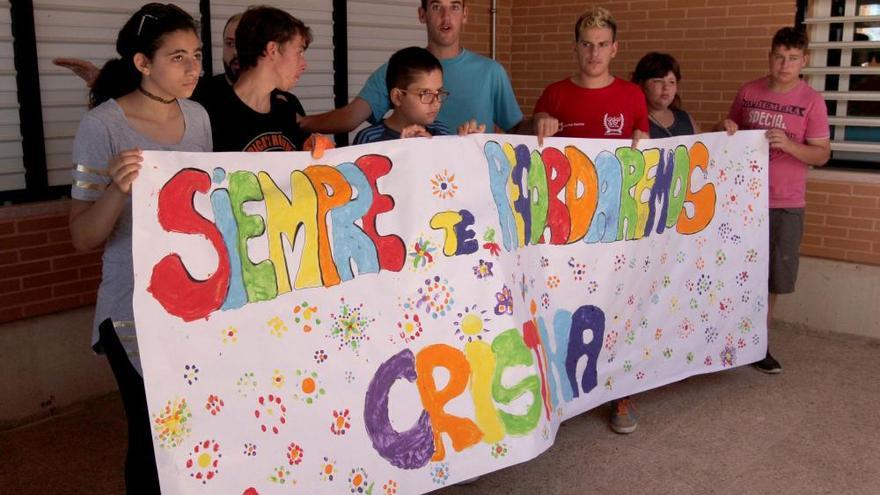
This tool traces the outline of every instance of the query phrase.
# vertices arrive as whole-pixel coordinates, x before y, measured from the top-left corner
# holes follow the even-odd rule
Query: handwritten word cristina
[[[513,328],[497,334],[491,344],[478,340],[467,343],[463,351],[445,344],[432,344],[415,353],[407,348],[389,358],[379,366],[367,389],[364,407],[366,429],[375,450],[392,465],[405,469],[417,469],[431,462],[445,460],[446,453],[442,433],[448,434],[454,451],[461,451],[482,442],[491,444],[499,441],[507,435],[524,436],[538,427],[542,411],[548,419],[560,400],[568,402],[593,390],[597,384],[597,364],[605,332],[605,313],[596,306],[584,305],[573,312],[558,310],[554,313],[551,336],[543,317],[534,317],[534,302],[532,318],[519,329]],[[415,382],[423,409],[414,425],[406,431],[396,431],[389,417],[389,393],[397,380]],[[457,416],[445,411],[446,404],[467,392],[475,410],[472,418]],[[504,377],[507,370],[523,367],[532,372],[511,386]],[[501,409],[524,396],[528,396],[528,405],[524,413],[516,414]],[[446,385],[439,389],[433,375],[436,368],[443,368],[450,374]],[[579,377],[577,371],[582,361],[586,362]],[[557,373],[562,383],[557,383]]]

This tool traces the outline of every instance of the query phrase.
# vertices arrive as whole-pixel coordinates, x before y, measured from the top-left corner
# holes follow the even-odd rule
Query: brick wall
[[[0,323],[33,316],[43,315],[94,303],[101,272],[101,252],[76,253],[71,245],[68,224],[69,201],[56,201],[47,203],[0,207]]]
[[[463,31],[461,39],[464,46],[468,49],[486,56],[490,56],[491,50],[491,18],[490,14],[491,0],[469,0],[467,4],[468,8],[468,22]],[[496,6],[497,10],[496,23],[497,28],[496,45],[496,59],[510,71],[511,53],[510,48],[511,42],[513,18],[512,13],[512,0],[498,0]]]
[[[880,183],[868,184],[852,181],[810,179],[808,182],[807,197],[808,204],[805,217],[805,231],[800,253],[805,255],[870,264],[880,265]]]

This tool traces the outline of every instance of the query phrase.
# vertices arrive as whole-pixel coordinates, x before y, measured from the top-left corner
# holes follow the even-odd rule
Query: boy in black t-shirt
[[[306,65],[304,53],[312,39],[311,31],[304,23],[282,10],[270,7],[249,8],[242,16],[235,34],[235,39],[240,73],[234,85],[221,89],[202,102],[211,117],[214,151],[302,151],[309,134],[300,128],[296,121],[296,115],[304,113],[299,102],[285,91],[294,87]]]

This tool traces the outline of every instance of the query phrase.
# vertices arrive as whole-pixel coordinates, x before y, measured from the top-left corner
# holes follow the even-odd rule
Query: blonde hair
[[[602,7],[596,6],[592,10],[584,12],[578,19],[575,26],[575,40],[579,41],[582,30],[592,28],[608,28],[612,30],[612,40],[616,40],[617,24],[610,11]]]

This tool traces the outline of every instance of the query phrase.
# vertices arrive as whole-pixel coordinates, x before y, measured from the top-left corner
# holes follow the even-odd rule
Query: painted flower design
[[[587,274],[587,265],[585,264],[576,262],[572,256],[568,261],[568,265],[572,270],[572,276],[575,281],[583,281]]]
[[[432,479],[435,484],[441,485],[445,485],[449,477],[449,464],[446,462],[441,462],[436,464],[432,467],[430,472]]]
[[[441,199],[446,199],[453,198],[458,190],[458,186],[455,182],[455,175],[447,172],[449,171],[445,170],[441,173],[437,173],[430,181],[432,185],[432,193]]]
[[[230,326],[221,330],[221,336],[223,344],[229,344],[236,343],[237,341],[238,330],[234,327]]]
[[[261,396],[257,399],[258,405],[254,411],[254,415],[259,422],[261,431],[266,432],[270,431],[274,434],[278,434],[281,427],[287,422],[286,415],[287,409],[281,397],[273,394],[269,394],[265,396]]]
[[[339,349],[346,347],[350,349],[357,355],[361,347],[369,338],[367,331],[370,325],[375,320],[365,315],[364,304],[353,305],[345,302],[345,298],[341,298],[340,309],[335,313],[331,314],[333,324],[328,336],[337,340]]]
[[[497,459],[506,456],[509,450],[508,446],[504,442],[500,442],[491,446],[490,454]]]
[[[350,492],[353,494],[372,493],[372,484],[368,482],[370,481],[366,472],[363,468],[355,468],[351,470],[348,479]]]
[[[199,368],[194,364],[187,364],[184,368],[183,378],[187,385],[192,385],[198,381],[199,375]]]
[[[294,306],[293,310],[294,318],[294,322],[298,324],[302,324],[302,329],[304,333],[310,333],[314,328],[311,324],[317,325],[321,325],[321,319],[317,317],[318,308],[304,301],[301,304]]]
[[[243,454],[247,457],[252,457],[256,456],[257,452],[257,447],[255,444],[251,443],[245,443],[243,449]]]
[[[684,318],[678,327],[678,336],[682,339],[686,339],[695,331],[695,326],[688,318]]]
[[[213,440],[204,440],[194,446],[191,450],[185,463],[185,468],[193,479],[200,481],[204,484],[214,479],[219,472],[219,462],[222,456],[219,443]]]
[[[492,267],[493,269],[493,263],[490,261],[486,261],[480,258],[478,265],[472,268],[475,275],[477,279],[481,279],[486,278],[493,276]]]
[[[383,486],[383,495],[396,495],[398,488],[398,483],[394,480],[388,480]]]
[[[281,338],[288,332],[288,328],[281,318],[275,317],[266,322],[270,330],[270,334],[277,338]]]
[[[224,406],[224,401],[217,396],[218,395],[210,394],[208,398],[205,405],[205,409],[210,412],[211,415],[217,415],[221,411]]]
[[[606,334],[605,337],[604,347],[607,351],[611,351],[613,347],[617,345],[619,334],[616,330],[612,330]]]
[[[335,461],[325,456],[323,459],[319,476],[321,480],[329,482],[334,480],[338,472]]]
[[[455,334],[461,341],[472,342],[475,340],[482,340],[484,334],[490,331],[485,325],[491,320],[486,316],[487,310],[478,310],[476,305],[470,306],[465,306],[462,312],[457,313],[457,318],[454,323],[455,329]]]
[[[745,259],[746,262],[752,263],[757,262],[758,258],[758,253],[756,249],[749,249],[746,254]]]
[[[547,278],[546,284],[549,289],[554,289],[560,286],[560,281],[559,277],[555,275],[552,275]]]
[[[435,319],[439,317],[444,316],[450,311],[455,301],[453,294],[455,289],[449,284],[448,280],[444,279],[439,276],[435,276],[424,281],[424,285],[418,289],[417,293],[413,296],[413,302],[404,305],[405,309],[421,310]]]
[[[277,369],[275,369],[273,373],[272,380],[272,385],[276,388],[282,388],[285,384],[286,379],[284,374]]]
[[[503,314],[512,315],[513,313],[513,302],[511,290],[505,284],[501,291],[496,293],[496,303],[494,309],[494,313],[497,315],[505,315]]]
[[[708,343],[712,343],[718,338],[719,334],[717,328],[713,326],[709,326],[704,329],[707,344]]]
[[[483,236],[483,242],[484,240],[483,248],[489,251],[490,254],[494,256],[499,256],[501,248],[495,241],[495,230],[491,228],[487,228]]]
[[[403,320],[397,322],[398,332],[398,337],[405,343],[410,343],[416,340],[423,332],[422,322],[418,314],[405,312],[403,315]]]
[[[431,245],[432,241],[421,237],[420,236],[413,246],[413,251],[407,255],[412,259],[412,268],[414,269],[428,266],[434,262],[434,253],[436,252],[437,248]]]
[[[255,374],[252,372],[245,372],[236,382],[237,392],[246,398],[249,392],[254,392],[257,386],[257,382],[255,379]]]
[[[296,485],[296,481],[290,478],[290,470],[283,465],[274,468],[268,478],[271,482],[282,485],[289,483],[292,485]]]
[[[302,463],[304,455],[304,451],[302,447],[293,442],[288,445],[286,454],[289,465],[298,465]]]
[[[733,308],[732,301],[728,298],[723,298],[719,303],[718,309],[721,316],[726,318],[733,312]]]
[[[177,448],[190,433],[191,429],[188,423],[192,416],[185,399],[181,398],[173,401],[168,401],[160,413],[153,416],[153,429],[158,437],[159,443],[162,448]]]
[[[549,294],[545,292],[541,294],[541,307],[546,310],[550,308],[551,300]]]
[[[330,430],[333,434],[338,436],[346,434],[351,427],[350,418],[350,412],[348,408],[343,410],[333,410],[333,420],[330,426]]]
[[[323,363],[327,360],[328,356],[324,350],[322,349],[321,349],[314,352],[314,360],[319,364]]]
[[[721,361],[722,366],[727,367],[734,366],[736,362],[736,358],[737,348],[731,345],[726,345],[721,351],[719,356]]]
[[[293,398],[300,400],[306,404],[311,405],[327,392],[323,387],[317,372],[301,369],[295,371],[294,381],[295,379]]]

